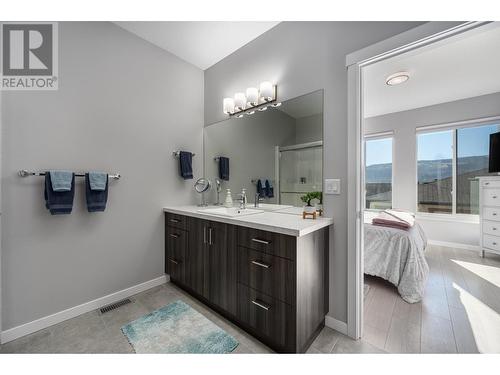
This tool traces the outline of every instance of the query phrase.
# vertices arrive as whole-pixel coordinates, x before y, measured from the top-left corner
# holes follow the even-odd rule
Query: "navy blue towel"
[[[225,180],[228,181],[229,179],[229,158],[220,156],[222,157],[219,157],[219,177],[221,180]]]
[[[269,198],[273,198],[274,196],[274,189],[271,183],[268,179],[266,179],[265,184],[265,188],[266,196]]]
[[[75,186],[74,188],[75,179],[74,172],[71,180],[71,189],[68,191],[54,191],[52,187],[50,172],[49,174],[48,170],[45,174],[45,186],[44,191],[45,205],[52,215],[69,214],[73,211],[72,210],[74,197]]]
[[[263,180],[259,179],[257,181],[257,193],[260,195],[258,196],[264,198],[266,195],[263,186],[262,181]]]
[[[186,180],[189,179],[193,179],[192,162],[192,153],[190,152],[184,151],[180,151],[179,159],[180,161],[180,173],[182,177]]]
[[[99,212],[105,210],[108,196],[108,177],[106,173],[106,176],[104,189],[99,188],[92,188],[91,180],[87,172],[85,175],[85,182],[86,198],[87,208],[88,212]]]

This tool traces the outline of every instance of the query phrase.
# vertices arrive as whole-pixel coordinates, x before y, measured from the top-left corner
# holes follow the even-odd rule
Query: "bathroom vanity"
[[[170,275],[170,280],[259,339],[277,352],[294,353],[305,352],[324,325],[324,319],[328,309],[328,234],[332,219],[303,220],[299,215],[274,212],[268,212],[236,217],[227,217],[204,213],[198,206],[165,207],[165,272]]]

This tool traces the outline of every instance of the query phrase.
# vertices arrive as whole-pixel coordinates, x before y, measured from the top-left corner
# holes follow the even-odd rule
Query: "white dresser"
[[[486,251],[500,254],[500,176],[489,176],[479,178],[480,194],[479,193],[480,216],[480,238],[481,256],[484,256],[484,252]]]

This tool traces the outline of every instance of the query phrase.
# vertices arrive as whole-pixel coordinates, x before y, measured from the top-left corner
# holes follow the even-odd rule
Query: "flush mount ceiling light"
[[[239,118],[243,118],[243,114],[251,115],[257,111],[265,111],[269,106],[274,107],[278,107],[282,104],[277,101],[277,86],[268,81],[265,81],[259,84],[259,89],[252,87],[247,88],[245,93],[241,92],[236,93],[233,98],[228,97],[223,99],[223,113]]]
[[[386,84],[390,86],[393,86],[398,85],[405,82],[409,80],[410,76],[408,72],[404,71],[403,71],[392,74],[386,78]]]

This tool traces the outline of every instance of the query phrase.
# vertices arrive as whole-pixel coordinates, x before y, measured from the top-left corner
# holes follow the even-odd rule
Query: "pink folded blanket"
[[[385,210],[380,212],[378,216],[372,219],[372,224],[380,226],[389,227],[406,230],[410,229],[415,224],[415,219],[412,213],[404,211],[398,210]]]

